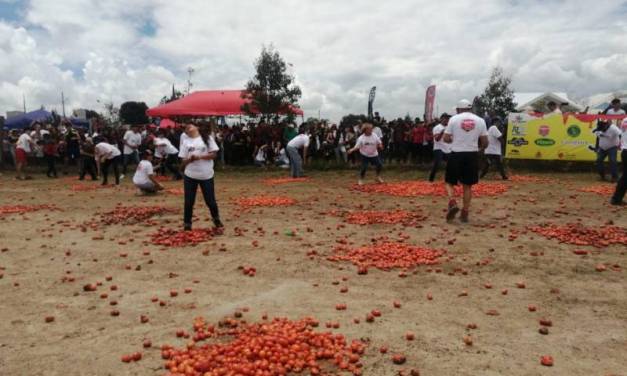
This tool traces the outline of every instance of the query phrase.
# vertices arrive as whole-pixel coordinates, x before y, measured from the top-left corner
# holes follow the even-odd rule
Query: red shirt
[[[50,142],[51,143],[46,143],[43,147],[43,151],[45,155],[55,155],[56,153],[57,146],[56,143]]]
[[[422,144],[424,137],[425,130],[424,127],[416,127],[412,130],[411,135],[411,137],[412,143],[417,144]]]

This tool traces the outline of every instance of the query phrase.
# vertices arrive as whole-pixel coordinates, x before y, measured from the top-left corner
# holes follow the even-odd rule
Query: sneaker
[[[359,179],[358,181],[358,185],[360,186],[364,185],[363,179]]]
[[[627,205],[624,201],[616,201],[612,199],[610,202],[611,205],[618,206],[623,206]]]
[[[381,177],[377,176],[376,178],[376,182],[380,184],[383,184],[384,182],[384,181]]]
[[[447,222],[449,222],[453,220],[459,211],[459,209],[455,201],[453,199],[449,204],[448,211],[446,217]]]
[[[219,218],[215,218],[214,220],[213,218],[214,227],[219,228],[223,228],[224,226],[220,219]]]
[[[464,223],[468,223],[469,219],[469,212],[466,210],[462,210],[461,212],[460,221]]]

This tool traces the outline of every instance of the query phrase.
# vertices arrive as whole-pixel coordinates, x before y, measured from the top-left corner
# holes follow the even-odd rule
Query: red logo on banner
[[[474,129],[475,127],[475,121],[471,119],[466,119],[462,121],[461,128],[466,131],[468,132]]]
[[[539,133],[542,137],[546,137],[550,132],[550,127],[547,125],[541,125],[539,128]]]

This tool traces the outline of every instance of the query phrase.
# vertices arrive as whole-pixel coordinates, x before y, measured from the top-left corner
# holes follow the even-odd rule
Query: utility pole
[[[61,94],[62,104],[62,108],[63,118],[67,117],[66,116],[65,111],[65,100],[63,90]]]
[[[25,96],[23,93],[23,110],[25,114],[26,112],[26,107]]]
[[[191,67],[190,66],[187,70],[188,74],[188,78],[187,85],[188,83],[187,91],[188,96],[189,94],[193,85],[191,81],[192,75],[193,74],[195,70]]]

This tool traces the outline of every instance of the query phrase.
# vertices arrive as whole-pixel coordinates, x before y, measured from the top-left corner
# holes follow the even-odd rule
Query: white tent
[[[514,100],[516,103],[516,107],[517,111],[524,111],[531,108],[537,112],[548,112],[547,104],[552,101],[556,103],[559,108],[561,104],[566,103],[568,104],[562,107],[561,108],[563,112],[580,112],[585,108],[569,98],[566,93],[556,92],[548,92],[544,93],[514,93]]]
[[[600,111],[603,111],[609,107],[612,100],[616,98],[620,99],[622,103],[627,103],[627,90],[621,90],[615,92],[598,94],[592,96],[587,99],[586,103],[590,108],[590,113],[596,113]]]

